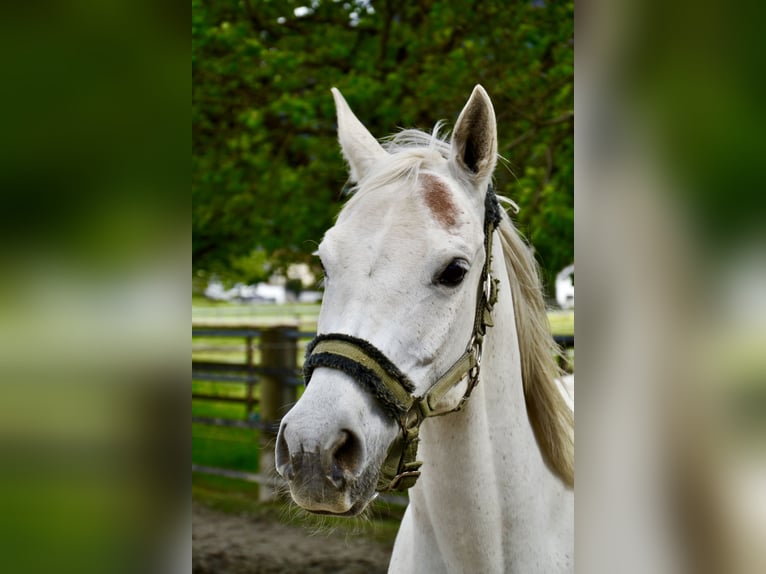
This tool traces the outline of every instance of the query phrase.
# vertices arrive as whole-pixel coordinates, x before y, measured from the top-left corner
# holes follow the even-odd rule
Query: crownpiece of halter
[[[491,276],[491,256],[493,233],[499,223],[501,215],[496,195],[490,185],[486,194],[484,228],[485,261],[479,283],[473,330],[465,352],[421,397],[414,396],[415,385],[383,353],[368,341],[344,334],[336,333],[318,335],[307,347],[304,369],[304,378],[307,386],[316,367],[329,367],[346,373],[373,395],[386,413],[399,424],[401,431],[391,445],[380,471],[376,490],[380,492],[407,489],[413,486],[420,475],[421,461],[416,460],[420,426],[426,418],[447,414],[461,410],[478,382],[481,363],[483,342],[487,327],[493,326],[491,312],[497,300],[497,279]],[[467,376],[468,380],[467,388],[459,403],[453,410],[435,412],[436,406],[443,396]]]

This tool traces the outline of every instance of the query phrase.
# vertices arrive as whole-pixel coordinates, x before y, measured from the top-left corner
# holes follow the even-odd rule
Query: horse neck
[[[502,255],[495,257],[493,274],[501,280],[499,299],[493,313],[494,325],[486,334],[480,381],[463,411],[426,421],[422,428],[418,458],[424,461],[422,477],[411,493],[411,511],[422,532],[431,532],[444,564],[464,564],[470,558],[477,571],[502,571],[509,562],[519,563],[513,556],[518,544],[529,544],[529,532],[536,530],[543,515],[546,495],[543,491],[552,483],[552,477],[537,446],[525,405],[513,304]],[[497,240],[495,253],[502,254]]]

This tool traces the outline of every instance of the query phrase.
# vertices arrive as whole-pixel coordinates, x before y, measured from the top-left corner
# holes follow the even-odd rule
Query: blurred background
[[[188,64],[187,7],[179,3],[72,0],[4,4],[0,9],[0,260],[0,291],[0,572],[137,572],[190,570],[188,502],[190,442],[188,431],[188,286],[190,278],[188,176]]]
[[[577,571],[586,572],[764,572],[766,561],[762,535],[766,526],[766,196],[759,172],[763,164],[764,80],[758,71],[765,38],[757,29],[765,14],[760,3],[746,2],[734,8],[721,2],[594,2],[578,10],[576,107],[576,247],[578,263],[577,484]]]

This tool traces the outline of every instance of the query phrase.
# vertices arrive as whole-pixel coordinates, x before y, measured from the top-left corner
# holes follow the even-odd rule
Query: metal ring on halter
[[[476,361],[476,370],[478,371],[480,367],[482,359],[483,351],[483,346],[482,342],[476,342],[474,348],[474,353]]]
[[[488,303],[491,299],[492,295],[492,281],[493,279],[491,273],[487,273],[487,274],[484,280],[484,294]]]

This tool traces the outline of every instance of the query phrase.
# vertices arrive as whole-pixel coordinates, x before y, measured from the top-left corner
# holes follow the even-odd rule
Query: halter
[[[461,411],[479,380],[483,342],[487,327],[493,326],[491,312],[497,300],[498,280],[491,275],[491,253],[493,233],[500,220],[500,208],[491,184],[486,192],[484,231],[485,260],[479,284],[473,329],[466,350],[456,362],[420,397],[414,395],[415,387],[409,378],[377,348],[368,341],[348,335],[336,333],[319,335],[307,347],[304,369],[304,378],[307,386],[316,367],[329,367],[346,373],[373,395],[387,414],[399,424],[401,431],[390,445],[386,459],[381,468],[376,489],[379,492],[410,489],[420,475],[421,461],[416,460],[420,426],[426,418]],[[447,411],[435,412],[436,404],[467,375],[469,381],[466,390],[457,407]]]

